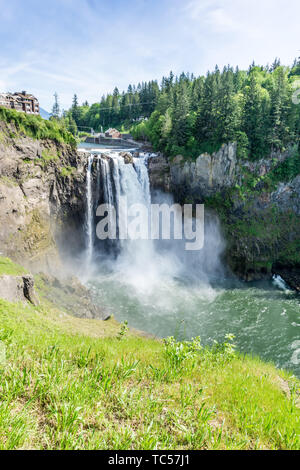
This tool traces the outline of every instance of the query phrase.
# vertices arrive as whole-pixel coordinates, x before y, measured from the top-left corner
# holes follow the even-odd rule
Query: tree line
[[[216,66],[215,70],[199,77],[184,73],[176,77],[171,71],[168,77],[163,77],[161,84],[156,81],[145,82],[137,86],[129,85],[127,92],[120,93],[117,87],[112,93],[102,97],[99,103],[79,105],[77,95],[74,95],[72,106],[69,110],[60,114],[57,94],[53,110],[53,119],[63,119],[67,128],[74,133],[82,128],[89,127],[97,131],[111,127],[116,127],[121,130],[130,130],[135,138],[149,140],[156,150],[162,151],[169,155],[182,154],[187,157],[194,157],[204,151],[212,152],[218,149],[224,143],[237,141],[239,157],[256,159],[267,155],[276,150],[283,150],[292,144],[299,146],[300,124],[300,105],[295,103],[293,96],[299,86],[300,74],[300,58],[295,60],[291,67],[283,66],[277,58],[271,66],[259,66],[254,63],[245,71],[227,65],[222,71]]]

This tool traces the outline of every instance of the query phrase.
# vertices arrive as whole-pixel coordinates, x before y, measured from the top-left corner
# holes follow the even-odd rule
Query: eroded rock
[[[75,277],[60,279],[50,275],[41,273],[39,275],[44,284],[43,290],[43,294],[45,298],[61,308],[62,309],[72,315],[83,318],[107,320],[110,318],[110,315],[102,309],[97,306],[93,303],[90,291]]]
[[[33,271],[38,269],[49,270],[54,273],[60,264],[59,247],[63,245],[63,250],[66,256],[71,249],[70,258],[83,242],[83,226],[85,195],[85,172],[86,156],[81,154],[69,146],[49,140],[36,141],[20,134],[17,138],[9,136],[18,132],[12,125],[0,121],[0,130],[2,137],[0,145],[0,243],[2,252]],[[66,169],[70,171],[70,177],[64,177]],[[67,238],[69,243],[65,244]]]
[[[133,164],[133,157],[131,153],[127,152],[121,152],[120,155],[124,160],[125,164]]]
[[[23,276],[23,289],[24,297],[28,300],[34,305],[38,305],[39,301],[34,288],[34,280],[32,276],[30,275],[27,275]]]
[[[39,301],[34,289],[34,280],[31,275],[17,276],[6,275],[2,275],[0,278],[0,298],[1,298],[10,302],[29,301],[34,305],[38,305]]]
[[[171,190],[186,188],[187,195],[197,196],[197,199],[211,196],[216,193],[232,186],[236,184],[238,175],[237,172],[238,168],[237,164],[236,147],[236,143],[224,144],[219,151],[211,155],[207,153],[202,154],[194,161],[184,160],[182,156],[176,156],[170,165],[170,182]]]

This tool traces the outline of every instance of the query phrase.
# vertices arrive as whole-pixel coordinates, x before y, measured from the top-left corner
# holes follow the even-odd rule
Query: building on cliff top
[[[0,93],[0,106],[10,109],[14,109],[18,111],[24,112],[28,114],[32,114],[39,115],[39,103],[37,99],[31,94],[26,93],[26,90],[21,92],[11,93]]]

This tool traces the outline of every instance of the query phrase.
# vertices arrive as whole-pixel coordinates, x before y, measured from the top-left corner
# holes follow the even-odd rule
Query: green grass
[[[14,124],[15,127],[18,134],[23,134],[35,139],[49,139],[54,140],[57,142],[69,144],[75,148],[77,144],[76,140],[72,134],[58,121],[53,120],[49,121],[43,119],[39,116],[33,115],[28,115],[22,112],[2,107],[0,107],[0,121]],[[15,133],[12,137],[18,137]]]
[[[299,425],[300,411],[297,407],[297,389],[299,385],[295,378],[256,358],[240,356],[232,345],[232,338],[228,337],[223,345],[217,344],[212,349],[202,348],[199,341],[178,343],[172,338],[164,343],[127,330],[126,324],[120,325],[113,319],[106,322],[76,318],[68,315],[43,300],[39,308],[28,304],[13,304],[0,300],[0,377],[0,449],[256,449],[299,449]],[[4,350],[7,361],[2,360]]]
[[[34,163],[41,166],[43,170],[46,170],[48,167],[52,162],[56,162],[59,160],[59,156],[57,152],[55,152],[44,149],[45,150],[42,150],[41,156],[37,158],[35,158]]]
[[[55,152],[55,154],[50,152],[49,151],[44,149],[41,156],[42,160],[47,163],[48,162],[58,160],[59,157],[58,156]]]
[[[68,165],[69,166],[62,167],[60,171],[61,175],[61,176],[66,177],[71,177],[73,174],[75,170],[75,168]]]
[[[0,275],[13,275],[17,276],[22,275],[27,273],[27,271],[22,267],[17,264],[13,263],[9,258],[1,257],[0,258]]]

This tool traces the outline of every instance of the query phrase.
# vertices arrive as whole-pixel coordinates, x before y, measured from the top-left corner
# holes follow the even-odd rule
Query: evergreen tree
[[[76,94],[74,94],[72,105],[71,111],[72,117],[76,123],[77,125],[79,118],[79,113],[78,98]]]
[[[224,70],[220,80],[220,84],[218,92],[217,108],[216,112],[218,117],[218,121],[216,131],[216,141],[226,143],[235,141],[236,133],[240,127],[240,111],[239,102],[235,94],[234,79],[234,72],[229,68]]]
[[[215,131],[217,127],[218,123],[218,118],[216,109],[217,105],[218,96],[219,76],[219,71],[215,69],[215,73],[208,73],[205,81],[203,94],[203,98],[199,104],[196,121],[195,130],[195,136],[197,140],[200,144],[207,143],[210,145],[214,145],[216,142],[216,138]]]
[[[249,150],[252,157],[258,156],[258,157],[263,155],[266,148],[266,128],[268,123],[266,114],[268,97],[267,91],[262,89],[258,82],[257,77],[255,73],[250,73],[248,84],[245,89],[245,98],[243,122],[243,129],[248,137],[249,141]]]
[[[137,86],[130,84],[127,91],[120,93],[117,87],[112,93],[102,97],[100,102],[89,106],[87,102],[79,107],[77,95],[74,95],[72,106],[66,116],[69,120],[68,124],[75,133],[74,124],[79,127],[84,126],[92,127],[97,131],[111,127],[127,129],[133,126],[132,132],[143,138],[147,137],[156,148],[173,155],[179,152],[187,156],[195,156],[202,151],[217,151],[224,142],[236,141],[238,145],[238,154],[243,157],[259,158],[270,154],[271,149],[282,150],[293,144],[299,145],[300,123],[300,106],[292,103],[293,84],[300,78],[300,58],[295,60],[291,68],[281,66],[278,58],[270,67],[257,66],[253,61],[247,72],[227,66],[221,72],[216,65],[214,72],[208,72],[206,76],[196,78],[193,74],[183,73],[175,77],[173,72],[162,79],[160,87],[156,81],[140,82]]]
[[[189,89],[187,83],[181,81],[176,88],[174,96],[174,104],[172,120],[173,124],[172,129],[172,134],[174,143],[180,147],[184,146],[187,142],[191,134],[191,130],[187,118],[189,113],[190,107],[190,102]]]
[[[270,93],[271,97],[270,124],[269,142],[270,142],[272,149],[280,149],[283,145],[288,144],[290,132],[288,118],[288,111],[290,107],[290,94],[288,93],[287,80],[287,73],[284,68],[277,65],[273,74],[273,85]]]

